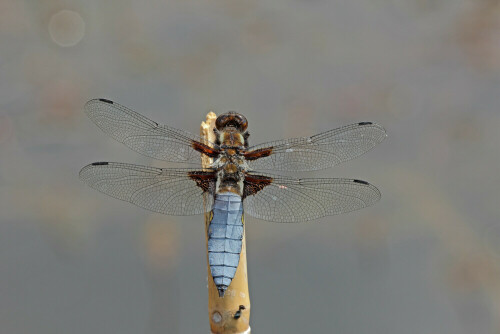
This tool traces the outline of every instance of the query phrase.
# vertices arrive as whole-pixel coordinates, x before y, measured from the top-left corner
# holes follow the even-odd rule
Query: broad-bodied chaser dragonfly
[[[141,154],[160,160],[201,164],[200,153],[213,159],[208,169],[182,169],[160,168],[113,162],[96,162],[86,166],[80,172],[80,178],[91,187],[110,196],[129,202],[148,210],[169,215],[192,215],[210,212],[210,221],[208,229],[208,248],[211,273],[221,298],[233,279],[239,262],[243,233],[243,212],[260,219],[276,222],[300,222],[352,211],[372,205],[382,197],[377,188],[365,181],[354,179],[330,178],[306,178],[300,179],[259,172],[255,170],[308,171],[323,169],[357,157],[371,149],[387,136],[384,128],[372,122],[361,122],[307,137],[275,141],[254,146],[249,146],[248,120],[240,114],[231,111],[217,117],[214,130],[217,141],[212,142],[184,131],[154,122],[128,108],[106,99],[94,99],[85,104],[85,112],[98,127],[113,138]]]

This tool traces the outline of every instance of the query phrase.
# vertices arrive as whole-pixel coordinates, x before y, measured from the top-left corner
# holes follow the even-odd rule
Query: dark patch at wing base
[[[197,186],[201,188],[204,192],[208,191],[213,188],[213,186],[215,182],[216,177],[216,173],[213,171],[193,171],[188,173],[189,177],[196,182]]]
[[[214,149],[209,146],[199,142],[193,140],[192,143],[192,145],[193,149],[211,158],[217,158],[220,152],[218,150]]]
[[[273,147],[267,147],[269,148],[264,148],[251,151],[248,151],[243,154],[246,160],[254,160],[265,157],[270,156],[273,150]]]
[[[267,186],[273,182],[273,178],[261,175],[248,175],[248,173],[245,177],[244,183],[244,187],[243,198],[247,197],[248,196],[252,196],[256,194]]]

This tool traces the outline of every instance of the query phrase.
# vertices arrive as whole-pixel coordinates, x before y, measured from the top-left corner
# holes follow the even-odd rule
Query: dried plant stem
[[[250,334],[250,328],[249,324],[250,314],[250,303],[248,285],[246,250],[246,239],[244,230],[239,264],[235,275],[225,294],[225,296],[221,298],[211,275],[210,267],[208,264],[208,233],[209,216],[208,212],[205,216],[205,227],[207,246],[208,297],[208,310],[211,332],[214,334],[224,334],[228,333],[235,334]],[[205,139],[211,142],[215,142],[215,135],[213,131],[215,124],[216,116],[213,112],[209,112],[206,117],[206,121],[201,123],[200,135]],[[212,161],[206,156],[202,156],[202,164],[203,168],[207,168]]]

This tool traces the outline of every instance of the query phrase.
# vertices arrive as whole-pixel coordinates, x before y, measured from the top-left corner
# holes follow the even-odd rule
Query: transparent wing
[[[200,164],[200,153],[192,149],[193,141],[208,144],[206,140],[182,130],[177,129],[154,122],[132,110],[109,100],[103,99],[93,99],[86,103],[84,108],[86,113],[93,122],[103,131],[108,134],[113,138],[139,153],[156,159],[175,162],[186,162]]]
[[[130,164],[107,162],[98,162],[86,166],[79,172],[80,179],[93,188],[103,193],[124,201],[130,202],[147,210],[170,215],[190,215],[199,214],[211,209],[213,196],[207,196],[204,204],[204,192],[190,176],[191,171],[180,169],[168,169],[149,167]]]
[[[326,216],[350,212],[373,205],[380,199],[381,195],[376,187],[364,181],[352,179],[324,178],[297,179],[267,174],[258,175],[272,181],[254,195],[246,197],[244,201],[245,212],[256,218],[276,222],[299,222],[312,220]]]
[[[309,137],[295,138],[271,142],[262,144],[249,148],[248,151],[251,151],[268,148],[272,148],[271,155],[247,162],[251,169],[276,170],[289,171],[307,171],[324,169],[355,158],[370,150],[379,143],[386,137],[386,131],[382,126],[369,122],[363,122],[346,126],[325,132]]]

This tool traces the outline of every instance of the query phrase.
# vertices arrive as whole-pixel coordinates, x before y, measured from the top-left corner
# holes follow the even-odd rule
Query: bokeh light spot
[[[50,19],[48,27],[49,33],[53,41],[59,46],[66,47],[73,46],[79,43],[85,35],[85,23],[79,13],[68,10],[61,10],[53,15]]]

